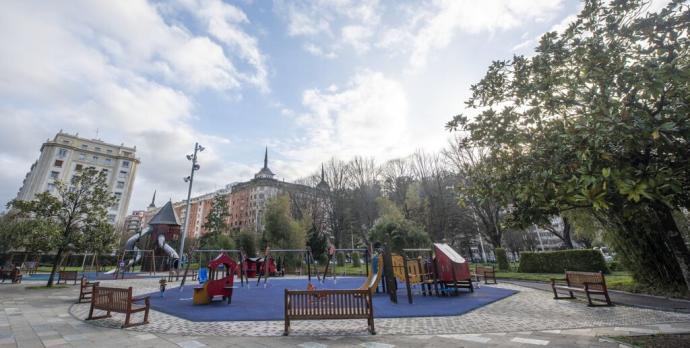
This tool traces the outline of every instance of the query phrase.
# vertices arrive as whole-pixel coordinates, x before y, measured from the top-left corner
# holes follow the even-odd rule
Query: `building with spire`
[[[328,210],[324,208],[329,187],[325,180],[323,166],[322,167],[321,180],[316,187],[277,180],[269,167],[268,151],[266,147],[264,155],[263,167],[249,181],[230,184],[219,190],[191,198],[187,231],[187,236],[198,237],[206,233],[203,226],[212,207],[213,198],[219,194],[225,196],[228,203],[229,211],[228,225],[235,230],[243,229],[253,231],[260,236],[264,229],[264,216],[267,202],[272,198],[286,193],[290,199],[293,215],[299,217],[308,209],[313,216],[317,210],[321,216]],[[185,216],[186,200],[172,204],[181,221],[184,221]],[[147,216],[153,216],[157,211],[154,204],[147,212]],[[325,217],[318,220],[325,221]]]

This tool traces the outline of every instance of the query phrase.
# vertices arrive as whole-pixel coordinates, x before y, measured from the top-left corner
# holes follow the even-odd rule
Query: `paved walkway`
[[[678,299],[673,299],[662,297],[631,293],[613,290],[609,290],[610,297],[614,303],[643,308],[656,309],[660,310],[684,313],[690,313],[690,301]],[[545,291],[552,292],[550,283],[515,280],[503,280],[503,282]]]
[[[376,319],[378,335],[372,336],[365,334],[363,321],[294,322],[294,336],[280,337],[283,322],[231,322],[193,323],[152,311],[151,324],[125,330],[113,329],[107,326],[119,326],[122,318],[117,315],[112,320],[82,321],[87,305],[72,305],[79,289],[74,287],[49,290],[25,290],[27,283],[20,285],[0,285],[0,348],[11,347],[220,347],[341,347],[350,346],[380,348],[393,347],[434,347],[438,346],[469,347],[494,346],[619,347],[618,343],[603,337],[639,334],[690,332],[690,315],[619,306],[608,308],[590,308],[578,301],[555,301],[542,291],[511,285],[499,285],[521,290],[518,294],[458,317],[415,318],[407,319]],[[148,280],[116,281],[118,286],[136,286],[140,293],[156,288],[156,279]]]

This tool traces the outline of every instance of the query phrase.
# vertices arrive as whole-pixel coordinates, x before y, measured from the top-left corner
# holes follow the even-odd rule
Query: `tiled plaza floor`
[[[509,285],[498,285],[519,290],[517,294],[458,317],[413,318],[399,319],[376,319],[377,336],[369,336],[365,330],[366,324],[363,320],[294,322],[290,337],[281,337],[283,321],[253,322],[217,322],[209,323],[191,322],[161,313],[152,311],[149,325],[123,330],[109,328],[121,325],[122,316],[117,315],[111,319],[86,322],[82,320],[88,312],[88,304],[73,305],[79,289],[74,287],[52,290],[25,290],[26,285],[0,285],[0,347],[160,347],[200,347],[207,346],[230,347],[344,347],[348,346],[371,347],[413,347],[538,346],[552,346],[619,347],[618,343],[603,337],[670,332],[675,333],[690,332],[690,315],[621,306],[592,308],[579,301],[554,301],[547,292]],[[119,287],[134,286],[138,294],[156,291],[156,279],[119,281],[115,283]]]

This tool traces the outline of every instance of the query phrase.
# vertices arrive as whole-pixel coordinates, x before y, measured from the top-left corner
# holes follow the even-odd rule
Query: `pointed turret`
[[[155,206],[156,190],[154,190],[154,192],[151,203],[150,204],[148,207],[150,209],[157,207]]]
[[[168,201],[152,219],[149,223],[149,225],[175,225],[180,226],[177,216],[173,208],[171,201]]]
[[[318,183],[316,187],[319,189],[326,191],[330,190],[330,186],[328,184],[325,180],[325,172],[323,163],[322,162],[321,175],[321,179],[319,183]]]
[[[274,175],[270,169],[268,167],[267,162],[268,164],[267,148],[266,146],[264,160],[264,165],[262,169],[256,174],[255,173],[255,178],[260,179],[258,178],[271,179],[275,176]]]
[[[267,158],[267,145],[265,149],[264,165],[263,167],[264,169],[268,169],[267,164],[268,159]]]

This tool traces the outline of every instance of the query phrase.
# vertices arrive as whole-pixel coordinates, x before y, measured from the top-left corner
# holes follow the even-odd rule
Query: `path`
[[[462,347],[479,347],[488,346],[619,347],[618,343],[609,341],[601,336],[613,336],[667,332],[690,332],[690,316],[679,313],[670,313],[618,306],[609,310],[604,307],[604,320],[593,322],[590,316],[580,317],[588,310],[601,310],[588,308],[582,302],[554,301],[544,292],[525,288],[517,295],[456,318],[467,323],[462,326],[454,326],[455,320],[442,326],[430,333],[427,325],[436,325],[449,319],[429,318],[408,322],[380,319],[376,321],[379,335],[373,336],[364,334],[364,322],[302,322],[302,326],[294,328],[295,336],[288,337],[272,336],[277,332],[271,331],[272,323],[254,322],[254,330],[248,325],[244,336],[232,336],[225,323],[202,323],[198,327],[206,329],[197,334],[193,331],[199,323],[185,323],[172,316],[177,333],[173,332],[173,326],[156,326],[164,318],[162,313],[152,313],[152,324],[125,330],[107,328],[108,320],[85,322],[80,319],[81,308],[87,305],[72,305],[79,289],[74,287],[51,290],[25,290],[27,283],[20,285],[1,285],[0,291],[0,348],[11,347],[265,347],[368,347],[372,348],[453,346]],[[579,323],[579,328],[541,329],[547,320],[534,319],[535,312],[549,306],[563,315],[573,318],[558,322],[561,326],[572,323]],[[155,288],[155,280],[137,280],[133,285],[150,289]],[[524,301],[533,301],[530,305],[537,309],[526,307]],[[515,330],[531,326],[535,328],[531,330]],[[117,286],[124,286],[128,283],[120,281]],[[422,327],[428,332],[419,332]],[[343,330],[347,335],[338,334]],[[117,315],[114,322],[121,319]],[[264,337],[249,336],[259,334]]]

